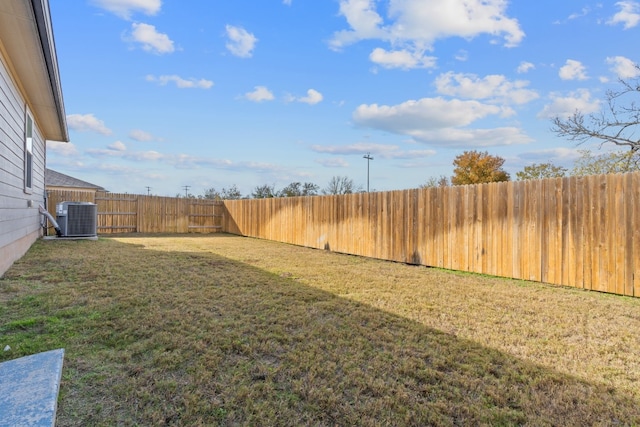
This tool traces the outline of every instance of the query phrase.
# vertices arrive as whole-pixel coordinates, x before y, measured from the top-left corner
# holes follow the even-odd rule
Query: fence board
[[[487,197],[486,192],[487,186],[485,185],[472,186],[474,187],[476,194],[476,205],[475,209],[476,219],[474,226],[475,240],[475,245],[474,262],[476,267],[474,271],[480,273],[485,272],[486,262],[486,246],[487,240],[485,237],[485,233],[487,217],[487,210],[484,208],[487,202],[486,197]]]
[[[625,196],[629,196],[632,204],[631,211],[631,230],[627,229],[626,233],[633,234],[631,246],[626,248],[627,252],[631,252],[631,256],[633,260],[629,262],[633,269],[632,278],[633,282],[632,289],[629,289],[628,295],[639,297],[640,295],[640,227],[637,225],[640,224],[640,174],[637,173],[632,175],[632,188],[629,195],[625,194]]]
[[[625,222],[625,207],[624,192],[625,180],[612,175],[614,206],[614,214],[612,218],[614,221],[613,227],[615,231],[612,237],[614,241],[614,254],[615,261],[613,261],[615,273],[615,278],[612,284],[615,290],[614,293],[624,295],[625,293],[626,268],[625,261],[625,251],[626,237],[624,232]]]
[[[498,189],[498,195],[500,202],[499,228],[500,236],[500,259],[498,275],[508,277],[512,277],[513,273],[512,264],[513,264],[511,247],[513,243],[512,238],[513,210],[513,187],[504,183],[500,183]]]
[[[583,240],[586,213],[583,208],[583,200],[584,196],[583,185],[583,177],[570,178],[571,187],[574,197],[570,198],[569,206],[570,224],[572,228],[573,244],[570,248],[573,258],[569,260],[570,264],[566,267],[571,269],[569,275],[575,277],[575,287],[581,288],[585,288],[584,273],[584,258],[585,254]]]
[[[523,220],[522,216],[523,212],[523,199],[522,194],[523,182],[519,181],[508,187],[513,188],[512,205],[512,217],[510,221],[512,232],[512,244],[511,249],[512,273],[513,277],[521,277],[522,271],[521,263],[519,262],[522,249],[522,234]]]
[[[607,266],[608,248],[607,243],[608,224],[606,220],[606,213],[608,198],[606,176],[603,175],[595,177],[595,188],[599,195],[593,200],[596,202],[595,219],[593,226],[594,239],[596,244],[596,252],[594,262],[594,283],[597,291],[605,292],[607,289],[607,281],[608,275],[606,270]]]
[[[593,260],[596,253],[596,241],[594,235],[594,227],[597,227],[596,218],[596,206],[594,201],[596,189],[595,180],[596,176],[588,176],[583,178],[583,186],[582,188],[584,196],[583,203],[583,209],[585,216],[585,223],[583,229],[583,241],[585,246],[584,263],[584,289],[594,290],[594,271]]]

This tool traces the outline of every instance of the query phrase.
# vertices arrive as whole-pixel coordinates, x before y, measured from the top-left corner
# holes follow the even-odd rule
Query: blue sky
[[[236,185],[245,196],[264,183],[281,188],[292,182],[312,182],[324,189],[333,176],[346,176],[366,189],[367,163],[363,156],[371,152],[370,189],[381,191],[419,187],[431,177],[452,174],[454,158],[466,150],[481,150],[506,158],[505,169],[513,175],[528,164],[551,161],[571,168],[580,147],[551,133],[550,117],[568,115],[578,109],[586,113],[600,111],[606,90],[619,88],[618,78],[637,78],[640,2],[636,1],[379,0],[50,0],[57,51],[71,143],[48,142],[47,167],[102,186],[113,192],[148,193],[165,196],[184,194],[184,185],[196,196],[213,187],[219,190]]]

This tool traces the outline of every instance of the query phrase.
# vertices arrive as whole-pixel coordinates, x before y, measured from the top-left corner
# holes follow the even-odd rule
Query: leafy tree
[[[605,104],[601,111],[586,116],[578,110],[570,117],[565,119],[557,117],[552,120],[553,124],[552,131],[559,136],[575,141],[579,144],[592,139],[600,140],[603,144],[607,142],[626,147],[633,151],[640,149],[640,139],[636,128],[640,125],[640,106],[637,102],[640,91],[640,77],[629,80],[620,79],[622,89],[615,91],[608,91],[605,98]],[[636,65],[638,71],[640,76],[640,67]]]
[[[550,162],[545,163],[535,164],[527,166],[526,165],[522,171],[516,173],[517,180],[521,180],[540,179],[564,177],[566,175],[567,169],[561,166],[557,166]]]
[[[489,155],[488,152],[479,152],[474,150],[472,151],[466,151],[454,159],[454,174],[451,179],[452,185],[476,184],[494,182],[509,181],[510,177],[508,173],[501,168],[506,160],[498,156]]]
[[[355,186],[354,181],[346,176],[333,176],[327,186],[322,190],[323,194],[328,195],[351,194],[358,191]]]
[[[182,193],[176,193],[175,199],[176,198],[196,198],[196,196],[190,193],[189,193],[186,195]]]
[[[307,182],[303,183],[302,194],[304,196],[311,196],[318,195],[318,191],[321,190],[319,186],[313,183]]]
[[[250,197],[257,199],[264,198],[272,198],[277,196],[274,185],[265,184],[260,186],[255,187]]]
[[[603,174],[632,172],[640,170],[640,151],[630,150],[612,152],[595,155],[589,150],[579,150],[581,157],[575,161],[574,166],[570,175],[577,176]]]
[[[206,190],[204,194],[201,198],[205,199],[222,200],[228,200],[241,199],[242,197],[241,193],[234,183],[230,188],[224,188],[220,191],[218,191],[213,187]]]
[[[315,184],[307,182],[303,184],[299,182],[292,182],[281,190],[277,196],[284,197],[309,196],[316,195],[318,194],[319,186]]]
[[[206,199],[221,200],[222,198],[220,192],[213,187],[210,188],[205,190],[204,194],[201,198]]]
[[[227,189],[228,188],[223,188],[221,192],[221,196],[223,200],[233,200],[242,199],[242,195],[240,191],[234,183],[232,186]]]
[[[444,175],[442,175],[438,178],[434,177],[430,177],[425,183],[419,186],[420,189],[439,187],[445,187],[450,185],[450,183],[449,178]]]

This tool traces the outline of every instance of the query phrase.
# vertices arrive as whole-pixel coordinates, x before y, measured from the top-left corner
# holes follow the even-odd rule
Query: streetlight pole
[[[369,192],[369,179],[370,161],[374,159],[370,154],[371,153],[366,153],[368,154],[362,157],[366,159],[367,159],[367,192]]]

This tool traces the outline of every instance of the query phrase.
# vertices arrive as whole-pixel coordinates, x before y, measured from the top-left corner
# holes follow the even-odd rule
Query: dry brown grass
[[[411,266],[226,235],[207,236],[123,236],[91,242],[40,242],[0,280],[0,346],[8,344],[15,350],[0,355],[0,360],[58,347],[67,348],[57,425],[586,425],[640,425],[640,338],[640,300],[524,282]]]

